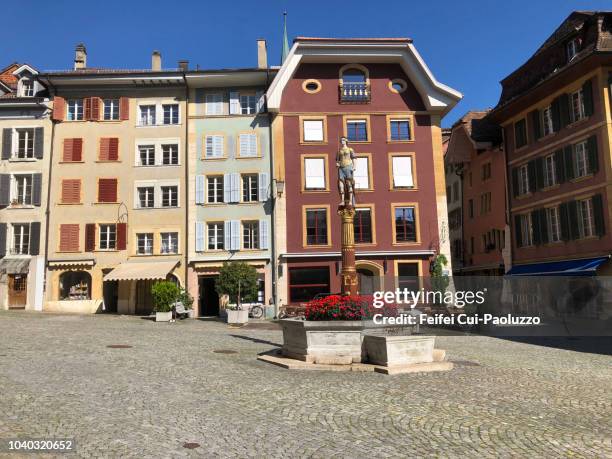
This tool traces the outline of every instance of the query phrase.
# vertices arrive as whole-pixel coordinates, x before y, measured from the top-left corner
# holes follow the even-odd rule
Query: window
[[[526,164],[518,167],[518,194],[523,195],[529,193],[530,189],[529,178],[528,165]]]
[[[485,181],[491,178],[491,164],[492,163],[488,162],[481,166],[481,177],[482,181]]]
[[[369,170],[369,156],[360,156],[354,158],[354,173],[353,175],[354,179],[355,189],[360,189],[367,190],[371,188]]]
[[[98,182],[98,203],[114,203],[118,202],[117,195],[117,179],[113,178],[109,179],[105,179],[101,178]]]
[[[59,284],[60,300],[87,300],[91,299],[91,276],[88,272],[82,271],[66,271],[59,276]]]
[[[30,234],[30,223],[25,223],[23,224],[12,224],[13,234],[13,241],[11,249],[11,253],[15,255],[25,255],[29,254]]]
[[[162,104],[163,114],[163,125],[178,124],[179,122],[179,104]]]
[[[532,228],[531,213],[527,213],[529,214],[524,214],[520,216],[520,225],[522,246],[529,246],[533,245],[533,235]]]
[[[15,204],[24,205],[32,205],[32,174],[27,174],[25,175],[14,175],[14,198]]]
[[[166,144],[162,146],[162,165],[179,165],[178,150],[178,144]]]
[[[328,240],[327,209],[306,209],[306,245],[328,245]]]
[[[357,208],[355,213],[354,220],[354,239],[355,243],[373,243],[372,222],[372,212],[370,208]]]
[[[214,223],[208,223],[207,227],[208,241],[208,250],[224,250],[224,222],[216,222]]]
[[[556,184],[556,172],[555,155],[551,154],[544,158],[544,186],[547,187],[552,186]]]
[[[104,115],[103,113],[104,120],[119,120],[119,99],[104,99],[103,103],[104,109]]]
[[[413,188],[414,186],[412,160],[412,156],[391,156],[392,186],[394,188]]]
[[[490,212],[491,210],[491,192],[488,192],[481,194],[480,199],[481,197],[481,203],[480,214],[483,215]]]
[[[243,222],[243,249],[259,249],[259,221],[250,221],[248,222]]]
[[[34,156],[34,140],[35,130],[32,128],[28,128],[24,129],[17,129],[17,150],[15,156],[20,159],[33,158]]]
[[[324,142],[324,120],[303,120],[303,142]]]
[[[24,97],[33,97],[34,95],[34,81],[29,79],[22,79],[21,82],[21,96]]]
[[[138,148],[139,152],[140,166],[151,166],[155,165],[155,145],[140,145]]]
[[[154,208],[154,187],[137,187],[138,199],[138,208]]]
[[[161,254],[174,254],[178,253],[178,232],[163,232],[160,234],[161,244]]]
[[[255,95],[241,95],[240,100],[241,114],[253,114],[257,112],[257,103],[258,97]]]
[[[61,204],[77,204],[81,202],[81,179],[64,179],[61,183]]]
[[[405,80],[401,79],[392,79],[388,84],[388,86],[391,91],[392,92],[397,93],[401,93],[405,91],[407,87],[407,84]]]
[[[63,149],[62,162],[82,162],[82,152],[83,140],[80,138],[66,138],[63,145]]]
[[[100,227],[100,231],[99,250],[115,250],[116,246],[116,224],[101,224]]]
[[[161,186],[162,202],[162,207],[178,207],[178,186]]]
[[[251,134],[239,134],[239,157],[258,157],[258,147],[257,134],[253,133]]]
[[[305,177],[304,188],[307,190],[324,190],[327,188],[326,183],[325,158],[315,157],[304,157],[304,171]]]
[[[321,84],[318,80],[310,79],[309,80],[305,80],[302,85],[302,89],[306,92],[311,94],[319,92],[321,88]]]
[[[100,138],[99,161],[119,161],[119,139],[115,137],[113,138]]]
[[[341,88],[340,96],[341,102],[350,103],[365,103],[369,102],[370,97],[366,74],[363,70],[356,68],[348,68],[342,72],[341,81]]]
[[[83,99],[72,99],[67,101],[66,106],[67,104],[67,120],[75,121],[79,120],[83,120]]]
[[[224,135],[207,135],[205,138],[205,158],[220,158],[224,157]]]
[[[395,141],[407,141],[411,140],[410,124],[410,120],[398,120],[390,119],[390,140]]]
[[[559,242],[561,239],[560,234],[559,215],[557,207],[546,208],[547,222],[547,226],[548,240],[551,242]]]
[[[591,198],[587,199],[578,201],[578,205],[577,207],[578,211],[579,229],[580,238],[585,238],[590,237],[595,235],[595,227],[594,220],[593,203]]]
[[[584,97],[582,89],[570,94],[571,114],[571,122],[575,122],[580,120],[584,118],[585,114]]]
[[[153,255],[153,233],[138,233],[137,236],[137,255]]]
[[[60,224],[60,233],[59,252],[79,252],[79,224]]]
[[[318,294],[330,293],[330,271],[328,266],[323,267],[301,268],[289,268],[289,290],[290,302],[306,302],[311,300]]]
[[[474,204],[473,199],[469,199],[468,204],[468,214],[470,218],[474,218]]]
[[[585,141],[579,143],[574,146],[574,166],[575,178],[586,176],[588,173],[588,165],[587,146],[587,142]]]
[[[222,203],[223,201],[224,188],[223,181],[223,176],[207,176],[207,202],[212,204],[217,203]]]
[[[554,132],[552,117],[552,115],[551,106],[547,106],[549,107],[544,108],[541,113],[542,115],[542,122],[543,132],[544,136],[548,135]]]
[[[567,60],[568,62],[572,60],[578,52],[580,47],[580,42],[578,38],[573,38],[575,39],[570,40],[566,45]]]
[[[397,274],[398,288],[403,291],[405,289],[409,291],[418,291],[419,287],[419,265],[416,263],[397,263]]]
[[[205,115],[223,115],[223,98],[222,94],[206,94],[205,102],[206,104]]]
[[[258,174],[247,174],[242,176],[242,202],[253,202],[258,201]]]
[[[156,105],[139,105],[139,122],[141,126],[147,126],[156,124]]]
[[[394,209],[395,225],[395,243],[413,242],[417,241],[415,207],[397,207]]]
[[[368,141],[367,124],[367,120],[363,119],[347,120],[346,124],[347,138],[349,141],[362,142]]]
[[[526,120],[522,119],[514,124],[515,144],[515,148],[521,148],[527,144],[527,139]]]

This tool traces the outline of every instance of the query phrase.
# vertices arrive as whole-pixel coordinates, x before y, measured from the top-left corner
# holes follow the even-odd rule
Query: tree
[[[448,262],[446,256],[442,254],[438,254],[435,258],[431,266],[431,283],[432,291],[436,292],[440,292],[443,298],[446,290],[450,283],[448,275],[444,273],[444,269]]]
[[[219,273],[219,276],[216,283],[216,291],[221,295],[229,295],[230,302],[235,302],[239,309],[242,300],[249,302],[257,300],[257,282],[258,278],[256,269],[252,266],[243,262],[225,262]]]
[[[166,281],[161,281],[154,284],[151,289],[155,312],[168,312],[172,310],[172,307],[177,300],[180,290],[174,282]]]

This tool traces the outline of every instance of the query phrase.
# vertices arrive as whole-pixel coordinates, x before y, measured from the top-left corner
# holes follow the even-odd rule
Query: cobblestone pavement
[[[223,323],[186,320],[175,324],[157,323],[134,317],[108,316],[73,316],[20,312],[0,312],[0,439],[28,437],[45,438],[75,438],[79,457],[161,457],[194,456],[219,457],[404,457],[408,456],[485,457],[612,457],[612,356],[570,351],[484,337],[439,337],[435,346],[446,349],[449,359],[458,362],[451,372],[392,376],[370,373],[303,372],[285,370],[256,360],[256,354],[273,349],[281,340],[281,333],[272,326],[231,330]],[[196,450],[182,447],[187,441],[201,444]],[[106,346],[125,343],[133,348],[115,349]],[[222,349],[236,350],[236,354],[213,353]]]

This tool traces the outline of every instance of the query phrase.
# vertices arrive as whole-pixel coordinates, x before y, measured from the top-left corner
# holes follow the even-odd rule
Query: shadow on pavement
[[[580,352],[607,355],[612,355],[612,337],[608,336],[600,337],[530,337],[526,336],[516,337],[500,337],[496,338],[530,344]]]
[[[266,344],[271,345],[277,347],[282,347],[282,344],[277,343],[266,340],[239,335],[235,335],[231,334],[229,336],[261,344]]]

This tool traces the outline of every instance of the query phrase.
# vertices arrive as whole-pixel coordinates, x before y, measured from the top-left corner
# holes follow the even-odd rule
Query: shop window
[[[91,276],[89,273],[82,271],[68,271],[60,274],[59,282],[60,300],[91,300]]]

